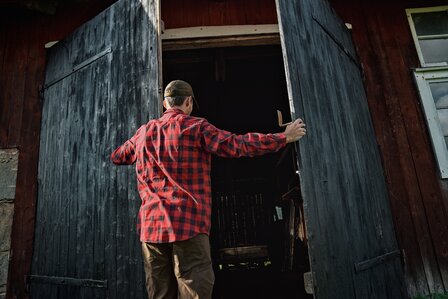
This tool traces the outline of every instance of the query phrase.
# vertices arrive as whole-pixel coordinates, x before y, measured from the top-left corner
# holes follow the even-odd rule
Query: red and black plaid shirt
[[[272,134],[249,133],[244,135],[236,135],[226,131],[218,129],[209,123],[205,119],[188,116],[178,109],[168,109],[160,119],[150,121],[138,129],[135,135],[112,153],[111,158],[114,164],[131,164],[136,163],[136,168],[138,183],[138,189],[142,202],[138,218],[138,228],[141,242],[162,243],[185,240],[191,238],[200,233],[209,233],[211,216],[211,188],[210,175],[211,153],[224,157],[236,157],[260,155],[271,152],[277,151],[287,143],[284,133]]]

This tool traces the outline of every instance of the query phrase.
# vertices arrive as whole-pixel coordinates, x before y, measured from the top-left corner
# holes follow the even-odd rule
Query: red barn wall
[[[405,14],[404,8],[445,5],[447,1],[405,1],[330,0],[344,21],[353,24],[352,34],[363,68],[369,105],[381,154],[399,246],[404,252],[406,279],[411,295],[448,291],[448,182],[440,179],[415,85],[412,79],[411,68],[420,66]],[[75,9],[63,6],[54,17],[10,7],[2,7],[0,14],[0,148],[19,147],[20,152],[12,236],[12,251],[7,298],[25,298],[24,275],[29,274],[33,244],[39,139],[41,116],[41,104],[38,91],[44,79],[45,63],[45,53],[44,44],[49,41],[58,40],[111,4],[114,0],[84,2]],[[162,17],[166,28],[219,25],[270,24],[277,22],[274,0],[198,0],[194,1],[174,0],[162,0]]]
[[[201,26],[241,25],[252,24],[273,24],[277,23],[277,18],[275,4],[274,0],[205,0],[186,1],[180,0],[163,0],[161,3],[161,13],[166,29],[175,28]]]

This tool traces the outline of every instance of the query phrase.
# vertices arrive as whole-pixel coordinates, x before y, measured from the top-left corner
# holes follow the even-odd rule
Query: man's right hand
[[[286,135],[286,142],[289,143],[294,142],[298,140],[303,137],[306,133],[305,124],[302,119],[298,119],[286,127],[284,134]]]

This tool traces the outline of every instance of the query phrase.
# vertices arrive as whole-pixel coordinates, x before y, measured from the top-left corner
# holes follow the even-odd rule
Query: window
[[[441,6],[437,7],[410,9],[406,10],[412,33],[419,57],[421,66],[425,67],[432,66],[448,66],[448,6]]]
[[[439,6],[437,7],[419,8],[407,9],[406,11],[412,34],[420,62],[421,68],[414,70],[414,74],[416,82],[420,95],[423,108],[426,118],[436,158],[442,178],[448,178],[448,6]]]
[[[443,69],[417,69],[414,73],[419,92],[421,97],[424,110],[432,141],[433,146],[437,161],[439,165],[440,173],[442,178],[448,178],[448,68]]]

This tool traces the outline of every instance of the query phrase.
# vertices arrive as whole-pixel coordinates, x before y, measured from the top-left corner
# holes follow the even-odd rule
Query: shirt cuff
[[[285,146],[286,144],[286,135],[283,133],[277,133],[276,135],[280,138],[280,142],[281,146]]]

